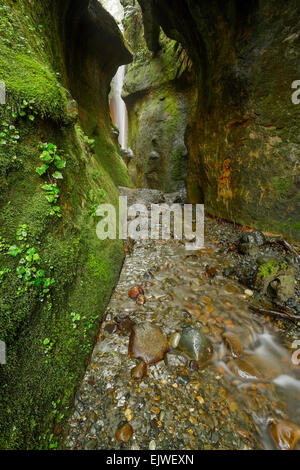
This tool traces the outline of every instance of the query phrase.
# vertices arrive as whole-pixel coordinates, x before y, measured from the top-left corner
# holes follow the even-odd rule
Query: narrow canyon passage
[[[0,450],[213,450],[300,449],[300,146],[299,131],[300,113],[300,0],[0,0]],[[167,233],[169,215],[170,235],[135,239],[122,231],[122,196],[128,199],[127,223],[139,234],[146,228],[137,222],[146,211],[146,226]],[[204,221],[204,244],[193,250],[186,244],[193,241],[186,228],[197,230]],[[151,211],[157,206],[163,216],[156,222]],[[193,218],[184,217],[194,209]],[[184,237],[177,236],[183,226]]]

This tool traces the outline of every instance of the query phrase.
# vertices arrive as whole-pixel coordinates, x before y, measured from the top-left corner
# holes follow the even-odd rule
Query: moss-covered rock
[[[119,274],[124,255],[122,243],[118,241],[100,241],[96,235],[96,207],[103,201],[118,205],[118,192],[115,185],[129,185],[129,179],[111,128],[108,101],[109,84],[118,66],[129,61],[130,57],[117,26],[112,18],[97,1],[61,1],[53,0],[10,1],[0,0],[0,79],[6,83],[7,104],[0,107],[0,337],[7,345],[7,365],[0,365],[0,447],[7,449],[40,449],[55,448],[60,445],[63,427],[72,406],[73,396],[80,381],[93,346],[101,318]],[[55,149],[55,161],[49,163],[42,154],[41,143]],[[55,183],[58,192],[54,199],[51,192]],[[45,161],[49,169],[39,170]],[[42,187],[48,184],[48,192]]]
[[[149,40],[145,41],[142,19],[142,12],[137,2],[128,2],[124,0],[125,12],[124,26],[125,30],[125,36],[134,55],[134,61],[127,69],[123,93],[129,113],[129,146],[134,150],[135,158],[129,165],[129,171],[133,181],[138,186],[143,186],[168,192],[176,191],[183,186],[186,174],[188,157],[184,139],[186,128],[190,118],[190,113],[192,90],[187,71],[188,61],[184,52],[175,41],[168,39],[159,27],[152,30],[149,24],[149,32],[145,26],[145,35]],[[156,40],[151,35],[158,33]],[[144,10],[144,16],[149,14]]]

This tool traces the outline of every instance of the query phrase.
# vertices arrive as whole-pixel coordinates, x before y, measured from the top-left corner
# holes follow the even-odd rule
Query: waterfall
[[[122,148],[127,148],[128,123],[128,119],[127,110],[125,103],[122,98],[122,91],[124,82],[126,66],[120,66],[113,80],[113,94],[110,102],[110,106],[112,118],[115,125],[119,130],[119,142]]]

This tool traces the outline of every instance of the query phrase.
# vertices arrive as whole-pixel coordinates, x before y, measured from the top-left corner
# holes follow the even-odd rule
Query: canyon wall
[[[167,192],[176,191],[184,187],[188,161],[188,154],[185,142],[185,132],[191,116],[191,109],[194,93],[188,59],[180,44],[169,38],[158,28],[159,40],[158,46],[151,51],[147,46],[144,36],[142,13],[141,9],[137,1],[122,0],[125,10],[124,27],[125,37],[133,53],[133,62],[127,68],[123,94],[129,114],[129,147],[133,149],[134,157],[130,162],[128,168],[133,183],[139,187],[145,186],[154,189],[161,189]]]
[[[146,38],[149,50],[156,52],[159,48],[159,27],[162,27],[167,36],[181,43],[193,64],[195,79],[194,84],[197,91],[185,139],[189,157],[187,179],[186,178],[189,201],[205,203],[206,211],[212,215],[271,232],[280,233],[292,239],[300,240],[299,143],[299,128],[300,106],[292,103],[292,83],[300,78],[299,44],[300,38],[298,24],[300,5],[296,0],[282,1],[269,0],[264,2],[253,0],[246,2],[235,0],[220,1],[172,0],[139,0],[143,13]]]
[[[100,241],[96,235],[96,207],[103,201],[118,204],[117,185],[130,185],[126,167],[120,156],[116,137],[113,131],[107,99],[111,80],[119,65],[128,63],[131,59],[115,21],[96,0],[26,0],[8,1],[0,0],[0,78],[6,87],[6,104],[0,107],[0,340],[6,343],[6,365],[0,365],[0,448],[55,449],[62,436],[63,425],[72,406],[74,393],[79,385],[92,349],[102,315],[118,277],[124,256],[122,243],[118,241]]]

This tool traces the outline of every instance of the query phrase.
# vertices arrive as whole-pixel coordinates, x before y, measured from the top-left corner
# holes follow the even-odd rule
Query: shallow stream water
[[[72,449],[244,449],[276,448],[276,444],[270,433],[271,424],[288,421],[300,426],[300,370],[292,361],[292,342],[297,339],[297,328],[287,325],[253,313],[248,308],[252,293],[236,281],[225,278],[222,273],[230,261],[220,242],[220,236],[229,239],[236,235],[234,226],[206,219],[205,249],[188,253],[182,241],[137,241],[128,253],[117,286],[106,311],[94,352],[75,402],[75,411],[70,421],[66,446]],[[191,327],[201,332],[211,340],[214,352],[207,364],[200,368],[181,353],[182,364],[175,367],[162,361],[149,366],[145,376],[140,382],[132,379],[131,370],[139,361],[128,356],[129,333],[117,326],[129,320],[138,323],[147,321],[159,326],[168,338],[175,332],[182,334],[184,328]],[[147,300],[146,305],[139,305],[127,295],[132,286],[142,286]],[[119,442],[115,432],[126,423],[131,425],[133,433],[128,442]]]

